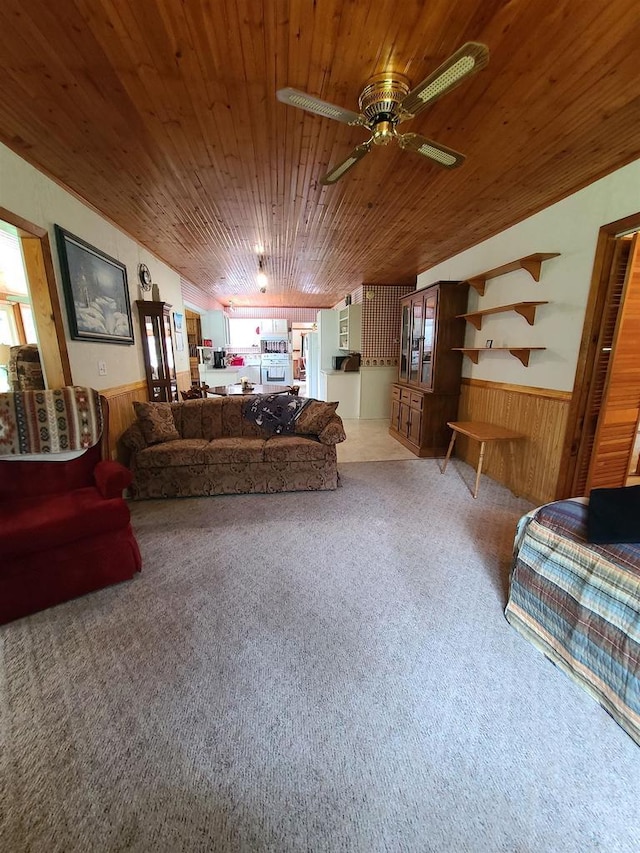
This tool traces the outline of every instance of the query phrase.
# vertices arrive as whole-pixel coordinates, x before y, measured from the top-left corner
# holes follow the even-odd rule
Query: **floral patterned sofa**
[[[305,399],[287,431],[274,432],[274,424],[252,421],[248,415],[248,408],[257,395],[234,395],[169,403],[134,403],[137,419],[125,432],[121,439],[133,477],[131,492],[133,499],[336,489],[338,485],[336,444],[346,439],[341,418],[335,412],[337,404]],[[294,405],[290,397],[283,405]]]

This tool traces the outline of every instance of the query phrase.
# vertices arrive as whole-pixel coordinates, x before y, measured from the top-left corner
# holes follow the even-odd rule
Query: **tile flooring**
[[[389,419],[379,420],[343,419],[347,439],[337,445],[337,455],[338,463],[414,459],[418,458],[401,444],[389,435]]]
[[[337,445],[337,456],[338,462],[381,461],[391,460],[414,459],[418,458],[388,434],[389,419],[362,420],[358,419],[343,419],[347,440]],[[307,390],[306,381],[295,380],[293,384],[299,385],[299,396],[306,396]]]

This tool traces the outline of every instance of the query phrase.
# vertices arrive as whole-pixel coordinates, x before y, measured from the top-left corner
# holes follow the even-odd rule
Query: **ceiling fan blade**
[[[339,179],[371,150],[371,140],[370,140],[358,146],[350,153],[348,157],[339,164],[331,169],[327,174],[320,179],[320,183],[324,185],[328,185],[336,183]]]
[[[487,65],[489,58],[489,51],[486,45],[474,42],[467,42],[434,72],[408,93],[400,104],[401,110],[414,116],[431,104],[442,95],[451,90],[469,76]]]
[[[285,88],[277,91],[276,96],[278,100],[286,104],[332,119],[351,125],[364,124],[364,116],[322,100],[306,93],[292,88]]]
[[[397,136],[397,140],[401,148],[417,153],[429,159],[446,168],[454,168],[461,165],[465,161],[465,156],[454,150],[426,138],[420,134],[409,133]]]

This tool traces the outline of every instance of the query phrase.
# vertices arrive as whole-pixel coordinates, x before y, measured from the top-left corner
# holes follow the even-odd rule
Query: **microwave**
[[[332,365],[334,370],[342,370],[344,361],[350,356],[344,355],[338,356],[332,356]]]

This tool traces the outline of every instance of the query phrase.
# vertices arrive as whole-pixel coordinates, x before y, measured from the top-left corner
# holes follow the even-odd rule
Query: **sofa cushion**
[[[329,422],[334,416],[339,402],[327,402],[314,400],[310,400],[306,406],[302,409],[295,422],[295,434],[304,434],[319,435]]]
[[[203,439],[208,440],[222,436],[222,415],[221,398],[202,398],[171,404],[175,423],[181,437],[185,439]]]
[[[204,451],[210,442],[201,439],[182,439],[149,446],[136,455],[135,462],[137,468],[153,468],[176,467],[192,465],[205,465]]]
[[[266,438],[267,434],[254,423],[244,417],[244,406],[251,400],[255,399],[255,395],[231,395],[221,399],[223,409],[222,434],[225,437],[240,437],[257,438],[259,437]]]
[[[262,463],[264,459],[263,451],[265,443],[263,438],[228,437],[215,439],[209,443],[203,451],[206,464],[244,464],[252,462]]]
[[[45,561],[47,551],[68,543],[128,527],[130,517],[129,509],[123,498],[103,499],[96,487],[87,487],[68,492],[4,502],[0,514],[0,571],[10,569],[8,558],[41,551]]]
[[[148,444],[154,444],[179,439],[180,435],[176,428],[170,403],[154,403],[134,401],[133,406],[145,438]]]
[[[264,462],[303,462],[311,460],[325,460],[328,456],[329,446],[322,444],[313,438],[293,435],[273,435],[264,444]]]

